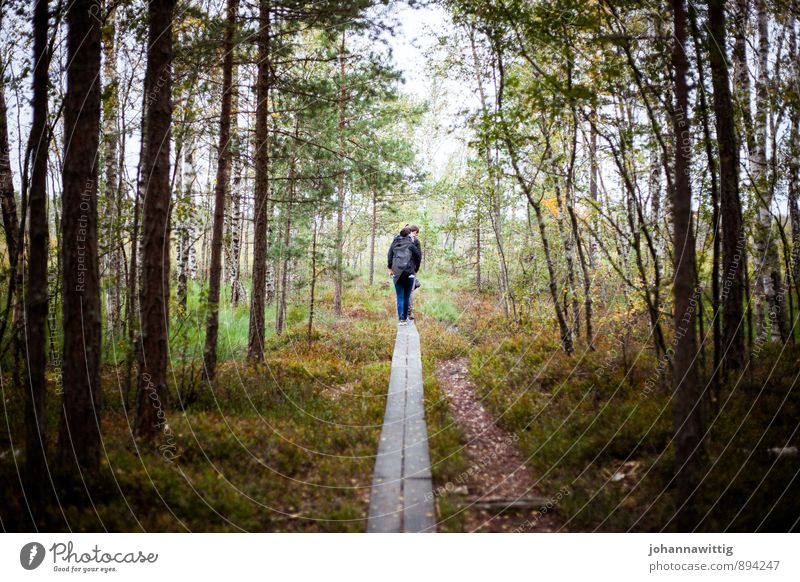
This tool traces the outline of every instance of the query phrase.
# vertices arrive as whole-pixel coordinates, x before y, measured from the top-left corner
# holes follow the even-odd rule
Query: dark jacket
[[[408,247],[411,252],[411,266],[413,270],[412,274],[416,274],[419,270],[422,258],[421,245],[418,238]],[[398,235],[393,239],[388,252],[387,268],[392,269],[393,265],[394,251],[400,241],[406,240],[411,237],[402,237]],[[399,273],[394,273],[395,277],[399,275]]]

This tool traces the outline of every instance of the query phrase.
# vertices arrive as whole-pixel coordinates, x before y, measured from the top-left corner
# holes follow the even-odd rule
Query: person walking
[[[414,287],[416,275],[421,259],[421,253],[419,247],[414,243],[414,239],[410,235],[410,228],[403,228],[393,240],[389,248],[387,265],[389,272],[393,279],[396,293],[397,306],[399,325],[408,325],[408,311],[411,293]]]
[[[408,228],[410,232],[409,236],[413,239],[415,245],[420,252],[420,257],[416,264],[416,272],[420,270],[422,258],[422,252],[421,243],[419,239],[419,227],[414,224],[407,224],[404,228]],[[421,286],[421,282],[419,276],[415,276],[411,296],[410,294],[408,305],[408,320],[412,321],[415,319],[413,313],[413,298],[414,292]]]

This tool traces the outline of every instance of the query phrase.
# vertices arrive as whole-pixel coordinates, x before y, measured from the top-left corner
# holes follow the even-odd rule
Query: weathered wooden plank
[[[367,532],[412,532],[435,531],[435,523],[427,429],[424,417],[424,396],[419,333],[414,325],[398,326],[384,418],[373,477]]]
[[[403,522],[403,533],[435,532],[435,511],[430,479],[405,478],[403,481],[404,499]]]
[[[367,531],[373,533],[395,533],[401,531],[404,506],[402,492],[402,479],[395,479],[384,481],[375,476],[371,490]]]

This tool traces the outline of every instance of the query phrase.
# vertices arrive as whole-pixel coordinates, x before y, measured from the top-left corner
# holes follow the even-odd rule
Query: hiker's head
[[[419,231],[420,231],[419,227],[415,224],[411,224],[406,226],[409,230],[415,237],[419,235]]]
[[[401,237],[408,237],[411,232],[411,231],[408,227],[404,227],[399,233]]]

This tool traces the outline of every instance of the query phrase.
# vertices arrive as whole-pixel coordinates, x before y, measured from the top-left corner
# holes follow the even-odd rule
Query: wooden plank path
[[[435,532],[435,512],[433,499],[427,431],[424,415],[424,397],[419,333],[411,321],[407,326],[398,327],[393,357],[383,425],[375,465],[370,500],[367,531],[376,533]]]

